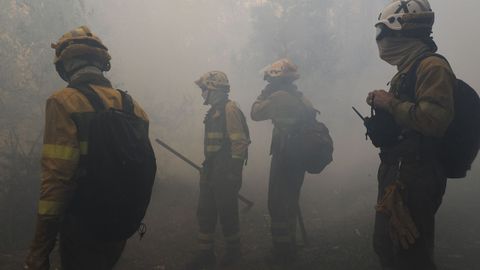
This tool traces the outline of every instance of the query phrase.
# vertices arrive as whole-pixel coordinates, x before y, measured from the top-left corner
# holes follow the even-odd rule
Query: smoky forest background
[[[146,110],[151,120],[150,137],[162,139],[200,164],[203,153],[203,117],[207,110],[193,81],[208,70],[222,70],[228,74],[232,87],[231,98],[239,103],[247,116],[251,105],[264,86],[261,70],[270,63],[286,56],[299,66],[301,77],[297,85],[321,113],[319,119],[328,126],[335,143],[334,161],[321,175],[307,175],[302,193],[301,205],[311,245],[301,247],[300,260],[292,269],[363,270],[380,269],[371,245],[376,194],[376,170],[379,162],[376,149],[365,138],[363,124],[351,110],[352,104],[367,115],[369,110],[364,101],[367,93],[374,89],[384,89],[396,70],[379,59],[374,37],[374,23],[387,0],[144,0],[0,0],[0,269],[20,269],[33,234],[39,189],[42,134],[45,99],[65,85],[54,71],[52,44],[64,33],[80,25],[88,25],[107,45],[113,58],[112,69],[107,75],[117,88],[127,90]],[[196,227],[195,219],[198,173],[159,147],[155,146],[158,164],[158,175],[152,200],[146,219],[148,231],[143,240],[132,237],[116,269],[181,269],[195,251]],[[437,216],[436,257],[441,270],[478,270],[477,258],[480,253],[480,165],[478,160],[466,180],[449,180],[443,204]],[[268,121],[258,123],[248,120],[252,136],[252,144],[241,193],[256,203],[250,212],[241,214],[241,233],[245,257],[238,269],[268,269],[264,259],[270,248],[266,200],[270,157],[268,152],[272,126]],[[480,2],[473,0],[430,0],[436,15],[434,35],[441,52],[448,58],[456,74],[475,88],[480,89],[478,72],[480,36],[476,27]],[[218,234],[218,249],[221,254],[221,234]],[[55,259],[53,269],[60,269]]]

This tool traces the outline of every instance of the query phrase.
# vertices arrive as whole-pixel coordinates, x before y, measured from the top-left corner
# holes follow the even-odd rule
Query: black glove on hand
[[[263,100],[267,99],[270,95],[276,91],[274,87],[273,88],[270,84],[266,86],[264,90],[263,89],[259,97],[258,96],[258,100]]]

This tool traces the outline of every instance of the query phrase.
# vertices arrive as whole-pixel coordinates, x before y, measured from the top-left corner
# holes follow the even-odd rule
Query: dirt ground
[[[310,242],[310,246],[301,246],[300,259],[295,265],[282,269],[369,270],[380,269],[371,246],[375,195],[376,190],[374,181],[359,182],[355,185],[346,185],[342,180],[328,179],[307,179],[304,186],[301,204]],[[197,186],[186,180],[172,180],[158,181],[146,221],[149,230],[142,241],[136,236],[132,237],[116,269],[121,270],[139,270],[143,269],[170,270],[183,269],[185,263],[195,252],[196,227],[195,214],[197,191]],[[480,220],[477,216],[479,199],[475,196],[467,195],[473,192],[468,184],[453,183],[449,188],[445,201],[438,215],[436,257],[440,270],[470,270],[479,269],[475,263],[480,251]],[[246,180],[241,193],[255,201],[255,206],[248,212],[241,215],[242,238],[244,258],[240,266],[231,269],[254,270],[270,269],[265,261],[270,249],[270,239],[268,229],[268,217],[266,207],[266,181],[251,182]],[[5,270],[21,269],[21,264],[26,251],[0,251],[0,269]],[[218,235],[217,255],[222,255],[221,235]],[[457,196],[457,194],[467,194],[466,196]]]

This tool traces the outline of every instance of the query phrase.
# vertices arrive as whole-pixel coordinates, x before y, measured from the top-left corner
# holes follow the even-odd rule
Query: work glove
[[[276,91],[274,87],[273,88],[270,84],[266,86],[262,91],[260,95],[257,99],[259,100],[263,100],[267,99],[270,95]]]
[[[59,229],[59,220],[56,216],[55,218],[44,216],[39,215],[37,221],[36,229],[34,239],[31,246],[29,253],[25,261],[24,269],[35,270],[48,270],[50,267],[49,256],[55,245],[56,239]]]
[[[375,207],[377,211],[390,217],[390,235],[395,244],[401,245],[405,249],[407,249],[416,242],[416,240],[420,235],[416,226],[407,207],[404,203],[401,193],[404,189],[404,185],[401,182],[397,181],[387,187],[383,196]]]

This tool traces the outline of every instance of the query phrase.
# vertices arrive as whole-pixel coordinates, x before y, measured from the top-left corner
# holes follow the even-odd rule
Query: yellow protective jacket
[[[88,143],[88,136],[87,127],[93,114],[94,110],[85,96],[75,89],[66,87],[49,97],[46,103],[45,125],[43,150],[41,160],[41,188],[38,206],[38,219],[36,232],[27,263],[32,263],[31,269],[46,269],[48,262],[48,255],[54,247],[61,220],[74,194],[76,186],[76,175],[81,157],[87,155]],[[112,87],[109,81],[102,76],[91,77],[83,78],[101,98],[108,108],[122,109],[121,94]],[[140,106],[134,101],[134,113],[148,123],[148,117]]]
[[[77,170],[80,156],[87,154],[88,142],[87,126],[94,110],[85,96],[75,89],[71,88],[66,88],[55,93],[47,100],[43,150],[42,157],[42,170],[41,193],[39,204],[38,215],[44,215],[55,216],[62,215],[75,189],[75,174]],[[121,97],[120,93],[108,84],[101,85],[89,84],[102,99],[107,107],[111,108],[122,109]],[[148,117],[141,107],[135,102],[134,114],[148,122]]]
[[[406,139],[396,145],[386,148],[382,148],[380,156],[382,161],[378,171],[379,192],[378,199],[389,201],[388,191],[392,191],[392,186],[398,187],[396,181],[400,182],[403,190],[400,197],[395,194],[395,207],[386,207],[391,213],[393,219],[379,218],[375,221],[374,246],[378,255],[390,257],[390,252],[385,252],[392,244],[392,237],[396,241],[411,233],[416,234],[416,229],[420,230],[420,239],[414,239],[421,242],[413,248],[401,251],[404,259],[408,257],[415,259],[415,254],[428,257],[429,252],[433,251],[434,221],[435,214],[440,206],[445,191],[447,179],[441,164],[438,159],[438,148],[437,139],[443,136],[454,116],[454,107],[453,92],[456,86],[456,78],[450,66],[444,59],[437,57],[429,57],[421,61],[416,71],[416,79],[414,92],[415,98],[402,95],[406,75],[416,60],[399,69],[398,74],[392,79],[390,92],[397,96],[389,105],[388,109],[400,126],[404,128],[407,133]],[[407,216],[403,206],[407,207],[411,216]],[[417,258],[417,263],[429,258]],[[390,228],[391,235],[384,234]]]
[[[246,124],[244,115],[235,102],[228,100],[227,102],[217,107],[212,107],[207,114],[205,121],[205,135],[204,150],[206,161],[213,157],[221,150],[223,146],[229,146],[228,150],[231,154],[231,159],[237,159],[244,160],[247,158],[248,148],[250,141],[248,128]]]
[[[271,120],[274,125],[272,138],[271,155],[281,150],[285,135],[293,128],[295,128],[301,120],[305,117],[306,109],[313,111],[315,111],[310,101],[304,97],[302,93],[298,91],[295,85],[276,86],[268,85],[265,89],[253,104],[251,110],[251,116],[252,120],[257,121]]]
[[[411,101],[398,98],[402,83],[405,75],[414,63],[412,63],[401,69],[396,76],[392,79],[390,92],[394,93],[397,97],[389,105],[388,110],[394,117],[397,123],[405,128],[414,130],[425,136],[434,137],[442,137],[447,129],[454,116],[454,107],[453,92],[456,85],[456,78],[449,64],[442,58],[431,56],[421,61],[417,69],[416,76],[415,101]]]

